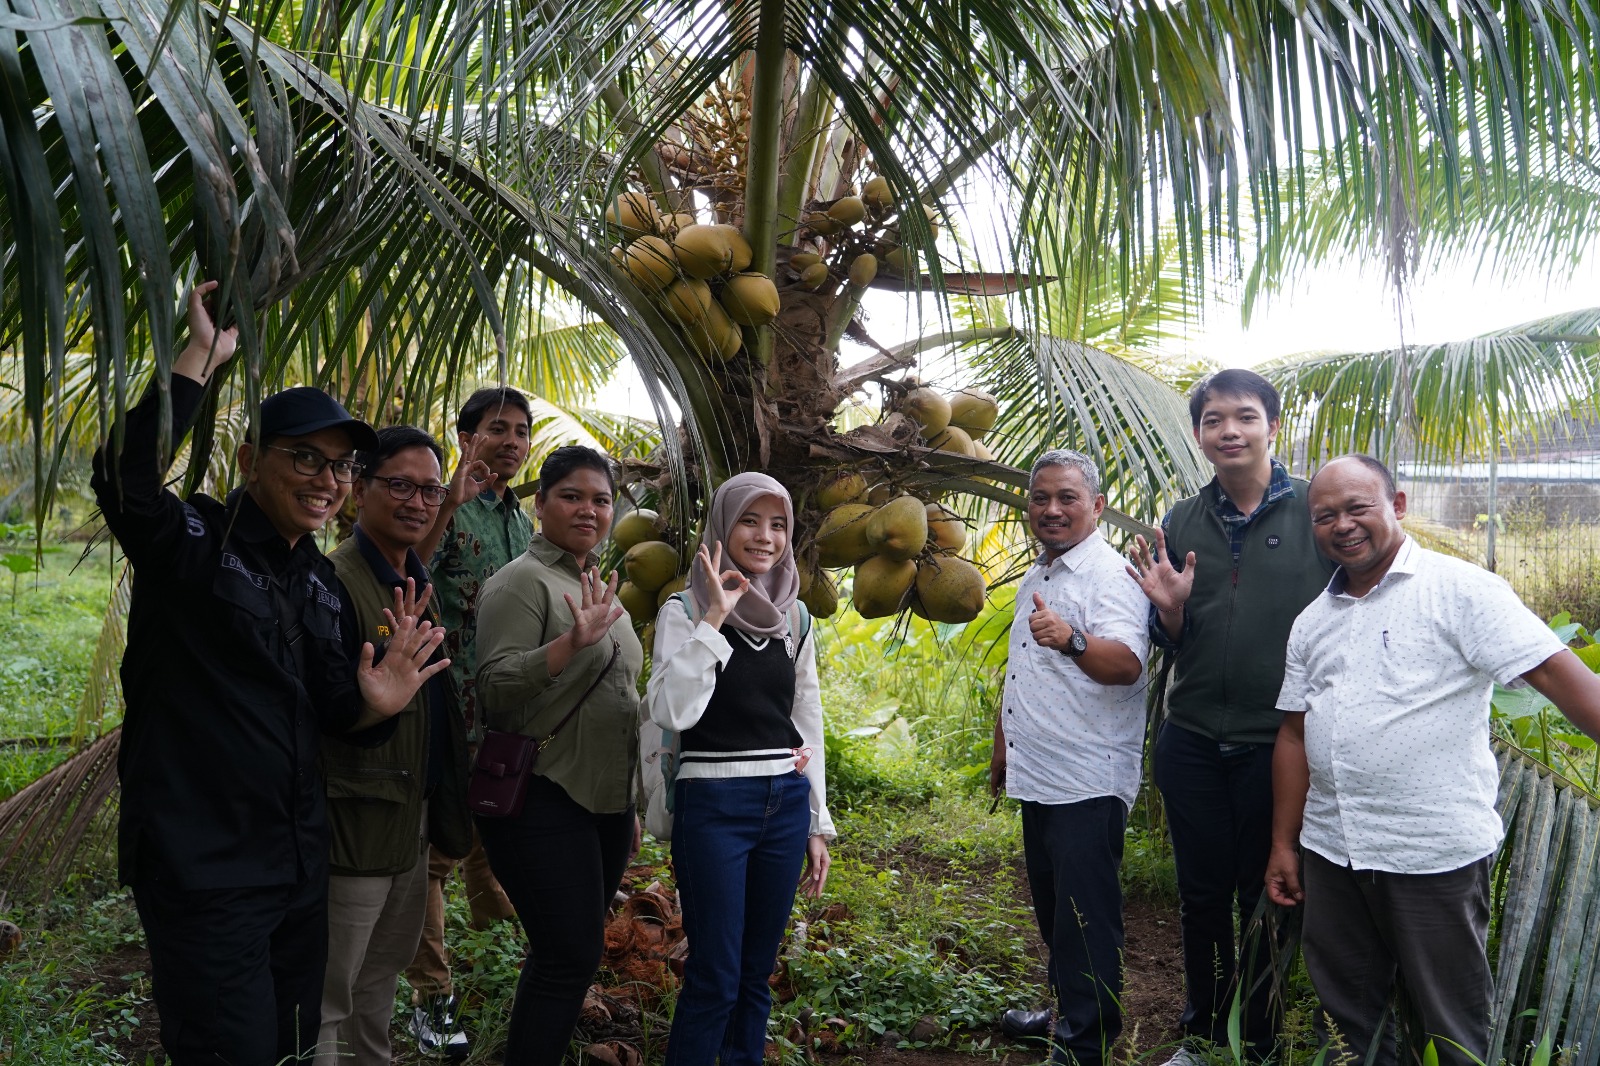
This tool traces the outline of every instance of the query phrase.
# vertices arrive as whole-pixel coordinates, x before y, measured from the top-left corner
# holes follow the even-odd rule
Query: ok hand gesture
[[[719,540],[712,551],[702,542],[697,552],[695,564],[706,579],[707,606],[702,620],[718,630],[750,586],[748,578],[738,569],[721,570],[722,560],[722,546]]]
[[[498,476],[491,471],[487,463],[478,456],[484,439],[483,434],[475,434],[462,449],[460,459],[451,478],[446,504],[452,511],[483,492],[493,490]]]
[[[1196,558],[1194,551],[1188,552],[1182,572],[1173,567],[1166,547],[1164,531],[1157,527],[1154,533],[1154,554],[1151,546],[1142,535],[1136,536],[1134,549],[1131,554],[1132,564],[1125,569],[1138,583],[1150,602],[1163,614],[1173,614],[1182,611],[1193,589]]]
[[[596,566],[580,575],[581,602],[576,602],[569,593],[562,594],[575,620],[569,634],[574,651],[596,644],[605,637],[611,627],[624,613],[624,608],[615,598],[618,577],[615,571],[610,574],[609,581],[603,581]]]

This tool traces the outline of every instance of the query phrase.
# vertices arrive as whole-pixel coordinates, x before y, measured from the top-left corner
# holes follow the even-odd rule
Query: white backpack
[[[670,841],[673,824],[673,798],[681,751],[681,733],[661,727],[650,718],[646,700],[641,699],[639,713],[640,722],[639,775],[640,814],[645,829],[658,840]],[[791,609],[789,621],[791,631],[800,633],[794,652],[796,657],[809,633],[811,618],[804,604],[797,601]],[[692,623],[698,623],[702,613],[691,594],[682,590],[669,599],[682,605]]]

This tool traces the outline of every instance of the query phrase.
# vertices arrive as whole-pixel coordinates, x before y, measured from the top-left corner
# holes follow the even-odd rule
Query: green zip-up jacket
[[[446,669],[425,685],[395,717],[396,727],[391,740],[374,747],[361,747],[324,737],[321,754],[328,799],[331,873],[343,876],[382,876],[403,873],[424,857],[429,842],[451,857],[464,857],[471,844],[470,814],[466,805],[466,730],[452,673]],[[366,641],[380,648],[390,635],[383,610],[393,607],[394,586],[379,579],[354,536],[350,536],[328,556],[356,613],[344,622],[360,627],[356,645]],[[441,695],[447,703],[440,718],[448,725],[437,787],[428,801],[428,823],[425,840],[421,825],[430,725],[429,694]],[[408,570],[424,584],[427,574],[412,552]],[[438,622],[430,604],[430,621]]]
[[[1307,501],[1308,481],[1291,477],[1294,494],[1282,497],[1255,516],[1246,528],[1238,560],[1233,560],[1229,533],[1217,512],[1219,487],[1215,479],[1198,493],[1174,506],[1165,523],[1168,554],[1180,568],[1189,551],[1196,553],[1195,585],[1187,604],[1187,626],[1176,646],[1171,682],[1166,696],[1168,722],[1221,742],[1270,743],[1275,740],[1283,713],[1275,708],[1283,680],[1287,640],[1295,618],[1325,588],[1334,568],[1315,547]]]

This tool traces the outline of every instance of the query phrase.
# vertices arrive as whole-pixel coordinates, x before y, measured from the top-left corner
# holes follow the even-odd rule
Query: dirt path
[[[1176,910],[1136,900],[1126,908],[1126,976],[1124,996],[1124,1035],[1131,1051],[1140,1055],[1176,1039],[1174,1027],[1182,1002],[1181,953]],[[141,946],[128,946],[97,961],[93,968],[75,971],[68,980],[78,988],[99,984],[109,996],[143,990],[145,998],[131,1007],[140,1024],[125,1036],[118,1036],[114,1044],[128,1062],[160,1065],[166,1061],[159,1044],[158,1019],[153,1001],[148,999],[149,955]],[[956,1066],[977,1061],[973,1055],[945,1048],[913,1049],[866,1046],[852,1050],[847,1058],[873,1066]],[[988,1036],[990,1048],[997,1049],[1000,1066],[1022,1066],[1040,1061],[1039,1048],[1008,1046],[996,1029],[969,1034],[979,1042]],[[1043,981],[1043,951],[1035,932],[1030,931],[1028,941],[1037,980]],[[415,1062],[414,1056],[400,1057],[402,1037],[397,1034],[397,1062]],[[823,1059],[828,1062],[843,1062],[843,1057]]]

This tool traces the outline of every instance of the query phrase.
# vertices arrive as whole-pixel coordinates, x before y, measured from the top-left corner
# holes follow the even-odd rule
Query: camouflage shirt
[[[466,502],[455,512],[430,566],[442,625],[446,627],[445,647],[451,659],[451,670],[459,685],[469,742],[475,743],[482,737],[476,698],[477,651],[476,642],[478,601],[482,588],[491,575],[528,549],[534,525],[510,489],[499,495],[489,490]]]

